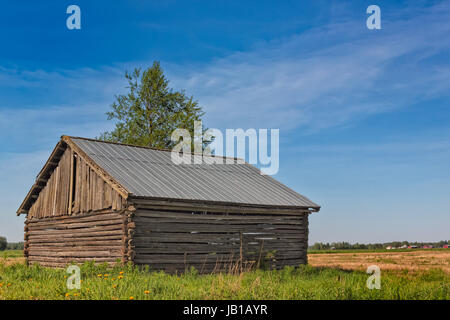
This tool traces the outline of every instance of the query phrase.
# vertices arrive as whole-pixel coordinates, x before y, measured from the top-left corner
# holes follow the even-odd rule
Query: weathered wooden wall
[[[124,202],[118,192],[117,192],[89,167],[89,166],[82,158],[78,157],[76,159],[75,181],[74,185],[75,187],[73,201],[73,213],[76,214],[105,209],[109,208],[113,210],[122,210],[124,206]]]
[[[29,263],[38,263],[44,266],[53,267],[64,267],[72,262],[81,263],[91,260],[98,262],[105,262],[113,264],[118,260],[123,261],[126,253],[125,245],[126,223],[125,225],[126,217],[123,213],[99,212],[98,213],[82,214],[73,217],[65,216],[26,220],[25,231],[25,255]]]
[[[183,272],[193,266],[201,272],[208,272],[229,269],[231,265],[237,266],[242,262],[244,266],[262,264],[269,268],[281,268],[287,265],[297,265],[307,263],[308,213],[292,215],[245,214],[226,214],[220,213],[194,214],[188,211],[162,211],[138,208],[134,213],[133,220],[135,227],[131,243],[134,257],[133,262],[138,265],[148,265],[153,269],[160,269],[170,272],[178,271]]]
[[[44,188],[41,190],[37,199],[28,212],[28,218],[40,218],[63,215],[68,213],[71,164],[71,155],[70,150],[66,150],[66,151],[61,158],[58,165],[53,172],[47,182]]]
[[[124,202],[119,194],[98,175],[94,172],[82,158],[72,153],[71,148],[67,148],[35,202],[31,207],[27,215],[28,219],[77,214],[96,211],[105,209],[122,210]]]

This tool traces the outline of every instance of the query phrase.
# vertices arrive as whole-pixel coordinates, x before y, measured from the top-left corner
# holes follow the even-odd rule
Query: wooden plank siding
[[[95,260],[95,262],[114,264],[119,260],[122,262],[124,257],[124,236],[126,231],[124,223],[125,219],[123,214],[114,212],[101,212],[103,213],[84,214],[73,217],[65,216],[27,220],[25,228],[25,254],[28,263],[37,263],[43,266],[54,267],[64,267],[71,263],[82,263],[86,261]]]
[[[134,251],[133,262],[138,265],[149,265],[152,269],[170,272],[183,272],[192,266],[201,272],[225,271],[238,265],[251,266],[261,265],[271,269],[280,269],[287,265],[294,265],[305,264],[307,260],[308,214],[304,213],[296,216],[290,215],[279,215],[255,214],[251,215],[212,213],[195,213],[187,211],[164,211],[138,208],[134,213],[133,220],[135,228],[133,234],[131,245]]]
[[[106,209],[110,209],[119,211],[124,208],[124,202],[120,194],[116,191],[91,169],[89,165],[80,157],[72,152],[71,148],[67,148],[36,200],[29,210],[27,217],[28,219],[43,218],[73,214],[79,214]]]

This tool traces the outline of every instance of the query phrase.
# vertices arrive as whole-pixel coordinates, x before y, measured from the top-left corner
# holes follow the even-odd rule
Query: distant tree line
[[[0,251],[9,250],[23,250],[24,246],[24,243],[22,242],[12,243],[8,243],[6,238],[0,236]]]
[[[431,245],[434,247],[441,247],[444,245],[448,245],[450,241],[448,239],[447,241],[443,240],[438,242],[418,242],[400,241],[396,241],[384,243],[364,244],[357,243],[353,244],[346,242],[341,242],[325,243],[317,242],[308,248],[311,250],[329,250],[333,248],[337,250],[354,249],[382,249],[388,246],[397,247],[397,248],[405,245],[408,246],[415,246],[419,247],[427,245]]]

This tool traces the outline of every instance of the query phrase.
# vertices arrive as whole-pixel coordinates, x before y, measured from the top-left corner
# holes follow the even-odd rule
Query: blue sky
[[[280,128],[280,170],[276,178],[321,205],[323,209],[310,217],[310,243],[321,241],[379,242],[397,240],[435,241],[450,238],[450,3],[442,1],[370,1],[247,1],[113,1],[25,1],[4,3],[0,12],[0,204],[0,233],[12,241],[23,239],[23,218],[16,217],[15,212],[41,167],[62,134],[93,137],[113,126],[104,116],[116,94],[125,92],[124,72],[135,67],[148,67],[155,60],[160,60],[173,86],[193,95],[205,109],[205,126],[219,128]],[[81,30],[67,30],[66,25],[66,7],[75,3],[81,7]],[[381,30],[368,30],[366,8],[373,3],[381,7]]]

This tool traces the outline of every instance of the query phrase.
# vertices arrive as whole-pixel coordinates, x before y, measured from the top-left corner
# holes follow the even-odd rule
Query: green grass
[[[439,269],[417,272],[400,271],[394,272],[381,272],[381,290],[369,290],[366,286],[368,274],[358,271],[347,271],[330,268],[316,268],[309,266],[301,266],[296,269],[289,267],[279,271],[268,271],[258,270],[235,275],[228,274],[198,275],[194,270],[182,275],[169,275],[162,272],[153,272],[130,266],[119,266],[109,268],[105,265],[95,266],[91,263],[84,264],[81,268],[82,285],[80,290],[67,290],[65,270],[44,268],[35,265],[29,267],[24,264],[15,264],[7,266],[0,261],[0,299],[123,299],[127,300],[132,299],[450,299],[450,276]]]
[[[0,258],[10,258],[19,257],[23,257],[23,251],[21,250],[6,250],[4,251],[0,251]]]

